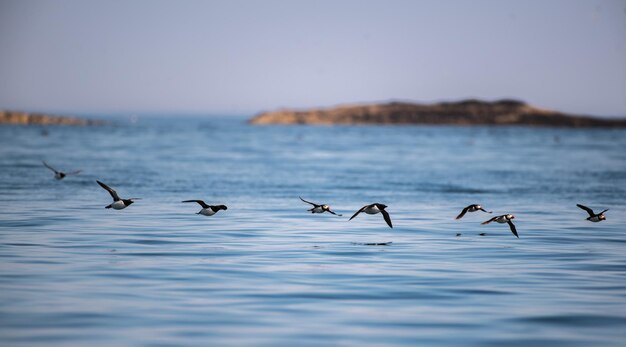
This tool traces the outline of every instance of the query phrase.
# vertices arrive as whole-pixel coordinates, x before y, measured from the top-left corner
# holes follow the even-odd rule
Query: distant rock
[[[32,113],[16,111],[0,111],[0,124],[34,125],[77,125],[81,126],[94,125],[102,125],[106,123],[104,121],[83,119],[72,117],[51,115],[39,113]]]
[[[502,100],[491,102],[471,99],[457,102],[445,102],[430,104],[421,104],[401,102],[392,102],[379,104],[347,105],[330,108],[319,108],[304,110],[289,110],[289,109],[260,113],[248,121],[252,124],[319,124],[323,125],[344,124],[419,124],[442,125],[516,125],[558,127],[626,127],[626,119],[605,119],[588,116],[566,114],[559,112],[537,108],[516,100]]]

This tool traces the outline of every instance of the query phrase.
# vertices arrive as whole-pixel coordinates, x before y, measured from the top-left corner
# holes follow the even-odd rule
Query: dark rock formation
[[[587,116],[573,115],[537,108],[516,100],[503,100],[492,102],[471,99],[458,102],[444,102],[432,104],[417,104],[401,102],[393,102],[381,104],[339,106],[333,108],[301,110],[283,110],[261,113],[249,120],[250,124],[323,124],[327,125],[338,124],[421,124],[476,125],[513,125],[579,127],[626,127],[626,119],[604,119]]]
[[[39,113],[33,113],[13,111],[0,111],[0,124],[34,125],[78,125],[82,126],[91,125],[101,125],[106,123],[102,121],[82,119],[73,117],[59,116],[50,115]]]

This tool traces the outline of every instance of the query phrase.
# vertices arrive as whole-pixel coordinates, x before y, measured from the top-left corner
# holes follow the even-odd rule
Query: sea
[[[477,126],[250,126],[242,116],[171,117],[110,117],[108,125],[83,127],[0,126],[0,346],[578,346],[624,346],[626,342],[626,130]],[[142,198],[124,210],[104,209],[113,199],[95,180],[108,184],[123,198]],[[380,214],[351,216],[363,206],[373,203],[385,204],[394,226],[388,227]],[[511,213],[520,238],[516,238],[505,223],[480,224],[494,216]],[[197,214],[201,207],[188,199],[229,207],[210,217]],[[301,198],[328,206],[341,216],[310,213]],[[56,181],[42,161],[62,171],[82,170],[81,174]],[[580,203],[598,212],[607,209],[605,222],[591,223]],[[478,203],[493,214],[477,211],[455,219],[465,206]]]

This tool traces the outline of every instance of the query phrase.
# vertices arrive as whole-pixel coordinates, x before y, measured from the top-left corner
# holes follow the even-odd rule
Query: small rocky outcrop
[[[289,109],[260,113],[248,121],[252,124],[320,124],[324,125],[345,124],[419,124],[444,125],[509,125],[579,127],[626,127],[626,119],[605,119],[588,116],[575,115],[537,108],[516,100],[502,100],[491,102],[472,99],[458,102],[445,102],[430,104],[420,104],[401,102],[393,102],[378,104],[354,105],[347,105],[330,108],[299,110],[293,110]]]
[[[0,111],[0,124],[32,125],[76,125],[80,126],[97,125],[102,125],[106,123],[99,120],[92,120],[73,117],[51,115],[40,113],[34,113],[15,111]]]

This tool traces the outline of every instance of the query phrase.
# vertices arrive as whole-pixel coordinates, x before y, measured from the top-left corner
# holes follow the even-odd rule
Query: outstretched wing
[[[469,206],[467,207],[465,207],[461,212],[455,219],[457,219],[457,220],[462,218],[467,212],[469,208]]]
[[[354,218],[365,209],[368,205],[364,206],[355,213],[349,220],[352,220]]]
[[[491,218],[491,219],[481,223],[481,224],[485,225],[483,224],[488,224],[496,220],[497,218],[498,217],[495,217]]]
[[[592,209],[589,208],[583,205],[579,204],[576,205],[576,206],[586,211],[587,211],[587,213],[591,216],[589,217],[594,217],[595,215]]]
[[[58,173],[58,171],[49,165],[44,161],[42,161],[43,165],[49,169],[56,173]]]
[[[112,197],[114,201],[119,201],[120,199],[115,190],[114,190],[105,184],[97,180],[95,181],[103,188],[109,192]]]
[[[606,209],[601,212],[598,214],[600,215],[604,213],[610,209]]]
[[[329,209],[328,211],[327,209],[328,212],[334,215],[338,216],[342,216],[342,214],[338,214],[334,212]]]
[[[492,213],[492,211],[487,211],[483,208],[481,206],[480,210],[487,213]]]
[[[186,200],[181,202],[185,203],[190,202],[195,202],[199,204],[202,208],[208,208],[209,206],[204,201],[200,200]]]
[[[303,202],[313,205],[315,207],[319,207],[320,205],[313,203],[303,199],[304,198],[299,197]]]
[[[381,210],[382,216],[383,214],[384,219],[391,229],[392,228],[393,228],[391,220],[389,215],[387,211],[383,210]]]
[[[508,220],[507,222],[510,227],[511,230],[514,235],[518,238],[519,238],[518,233],[517,233],[515,225],[511,222],[513,221]]]
[[[74,170],[76,171],[67,172],[66,175],[76,175],[80,173],[81,172],[83,171],[81,170]]]

